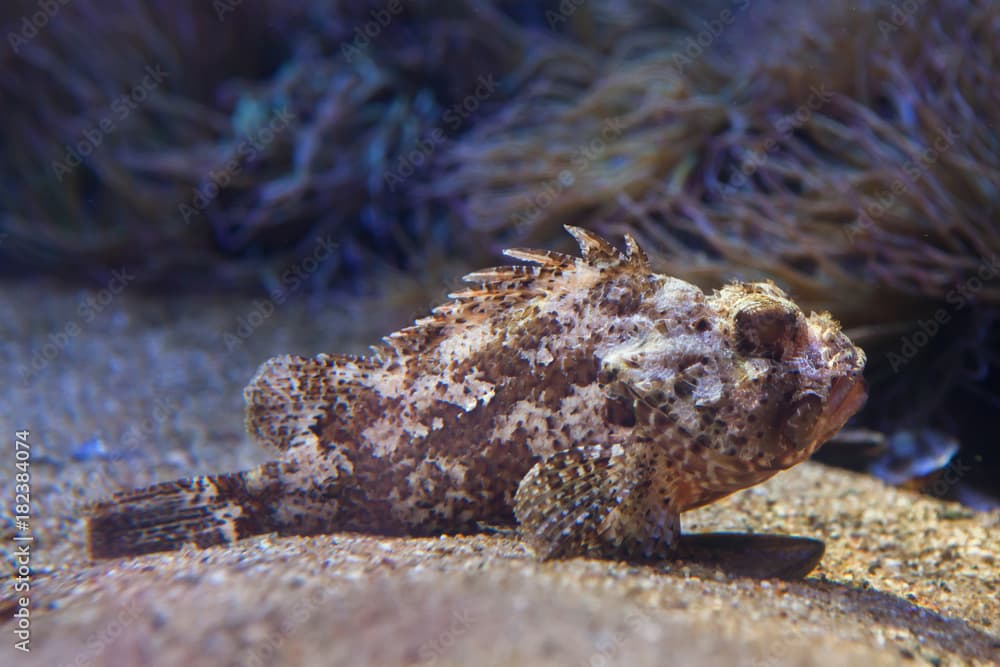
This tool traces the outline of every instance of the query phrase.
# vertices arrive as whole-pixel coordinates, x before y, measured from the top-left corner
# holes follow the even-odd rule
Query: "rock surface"
[[[261,360],[280,352],[357,351],[400,322],[371,316],[380,306],[282,305],[233,346],[224,341],[255,308],[251,301],[151,300],[124,292],[92,320],[80,319],[78,293],[51,286],[6,286],[0,294],[0,317],[10,326],[0,360],[16,387],[4,397],[7,429],[32,431],[32,651],[28,657],[14,650],[10,638],[0,649],[0,663],[52,665],[252,665],[523,664],[561,665],[650,664],[777,665],[1000,664],[1000,512],[980,513],[886,487],[873,479],[807,463],[760,486],[683,517],[687,532],[727,531],[800,535],[824,540],[828,548],[818,568],[803,581],[741,578],[694,561],[645,565],[585,560],[537,563],[507,534],[410,539],[341,534],[311,538],[255,538],[229,548],[195,549],[119,561],[89,562],[84,555],[79,503],[114,490],[197,472],[243,469],[267,458],[242,432],[241,388]],[[80,328],[22,384],[20,368],[70,321]],[[10,551],[14,532],[6,506],[3,547]],[[14,604],[7,586],[0,601],[7,617]],[[4,479],[4,497],[12,497],[11,480]]]

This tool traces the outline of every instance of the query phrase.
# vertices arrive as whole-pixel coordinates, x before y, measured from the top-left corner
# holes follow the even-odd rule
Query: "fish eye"
[[[762,357],[780,361],[794,346],[802,325],[798,312],[777,300],[757,301],[740,308],[735,317],[735,329],[738,351],[747,356]]]

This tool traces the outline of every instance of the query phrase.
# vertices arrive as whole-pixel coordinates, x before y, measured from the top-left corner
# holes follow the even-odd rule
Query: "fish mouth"
[[[831,385],[825,408],[817,420],[809,446],[810,451],[814,451],[820,446],[839,432],[849,418],[855,414],[864,404],[868,396],[866,384],[860,374],[837,377]]]
[[[859,373],[839,377],[833,380],[822,409],[807,431],[800,437],[782,435],[779,440],[783,445],[767,469],[780,470],[787,469],[801,462],[810,456],[823,444],[839,432],[849,418],[861,408],[867,398],[866,384]]]

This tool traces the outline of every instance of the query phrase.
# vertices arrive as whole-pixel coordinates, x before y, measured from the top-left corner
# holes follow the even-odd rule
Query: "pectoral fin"
[[[625,477],[623,473],[624,455],[621,446],[606,447],[594,446],[561,451],[537,463],[520,482],[515,498],[515,513],[525,542],[537,557],[542,560],[585,554],[601,542],[597,528],[616,506],[621,503],[627,491],[622,485]]]
[[[520,483],[515,499],[515,511],[524,541],[540,560],[585,555],[609,558],[634,557],[663,557],[669,554],[679,535],[679,514],[670,503],[665,483],[655,479],[656,471],[648,465],[648,456],[641,443],[629,442],[624,445],[583,447],[559,452],[536,464]]]

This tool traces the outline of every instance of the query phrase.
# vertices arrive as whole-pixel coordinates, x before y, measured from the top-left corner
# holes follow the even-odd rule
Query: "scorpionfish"
[[[681,514],[761,482],[802,461],[836,433],[865,401],[864,355],[827,313],[805,315],[773,282],[730,283],[709,294],[687,282],[654,272],[636,241],[626,234],[624,252],[584,228],[566,227],[579,243],[581,257],[540,250],[510,249],[505,254],[524,263],[476,271],[463,278],[471,284],[415,324],[383,338],[370,355],[278,356],[264,363],[245,389],[247,431],[275,451],[274,459],[250,471],[200,476],[118,494],[88,506],[87,545],[92,557],[111,557],[227,543],[255,534],[310,535],[343,531],[412,536],[481,532],[484,526],[516,526],[526,545],[540,559],[576,556],[666,558],[677,548]]]

